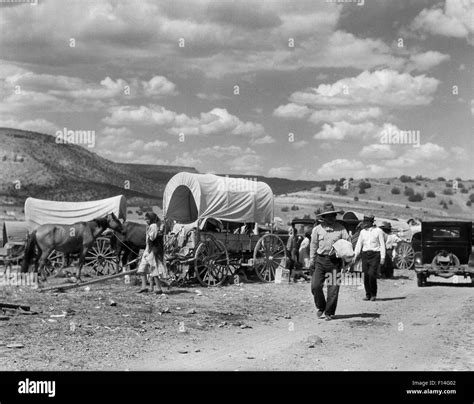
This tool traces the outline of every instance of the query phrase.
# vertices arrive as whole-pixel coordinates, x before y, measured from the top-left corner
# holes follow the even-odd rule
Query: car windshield
[[[449,228],[433,228],[432,233],[434,238],[459,238],[460,236],[460,232],[461,232],[459,227],[451,227]]]

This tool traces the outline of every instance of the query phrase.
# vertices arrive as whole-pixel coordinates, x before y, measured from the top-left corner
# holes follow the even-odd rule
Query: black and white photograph
[[[420,372],[397,390],[398,397],[440,400],[468,398],[453,376],[474,370],[474,156],[473,122],[474,2],[467,0],[0,0],[0,373],[33,372],[15,384],[15,397],[53,398],[60,386],[35,372],[171,372],[253,372],[266,374],[312,372],[314,379],[333,371],[346,377],[371,371],[388,379],[409,372]],[[435,381],[423,376],[423,372],[440,372]],[[238,395],[251,394],[242,383]]]

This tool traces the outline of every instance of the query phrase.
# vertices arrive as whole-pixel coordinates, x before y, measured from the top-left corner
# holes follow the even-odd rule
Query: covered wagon
[[[163,199],[163,212],[166,223],[174,223],[173,227],[165,230],[165,251],[168,264],[174,272],[186,277],[195,278],[203,285],[208,286],[220,285],[240,267],[252,268],[261,281],[274,281],[276,269],[285,262],[286,248],[281,238],[273,232],[274,206],[274,198],[271,188],[263,182],[239,178],[224,177],[211,174],[198,174],[182,172],[172,177],[165,188]]]
[[[127,211],[126,198],[122,195],[100,200],[77,202],[52,201],[33,198],[27,198],[25,202],[25,221],[27,229],[31,232],[41,225],[46,224],[62,224],[69,225],[83,221],[90,221],[96,218],[112,213],[118,218],[125,220]],[[97,274],[107,274],[115,271],[117,258],[115,253],[112,249],[110,243],[110,236],[104,235],[97,238],[94,244],[89,250],[86,257],[85,266],[90,268]],[[66,261],[62,253],[53,251],[48,258],[46,269],[51,274],[55,269],[63,267]]]

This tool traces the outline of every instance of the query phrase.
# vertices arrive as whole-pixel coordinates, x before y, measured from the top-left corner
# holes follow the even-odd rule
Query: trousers
[[[376,251],[366,251],[361,253],[362,263],[362,269],[364,276],[364,285],[367,298],[376,297],[377,295],[377,275],[381,260],[380,252]]]
[[[339,279],[342,267],[342,260],[333,256],[327,256],[317,255],[315,262],[315,269],[312,276],[311,289],[316,307],[318,310],[330,315],[334,315],[336,310],[340,284]],[[328,278],[327,291],[327,300],[326,300],[323,289],[326,278]]]

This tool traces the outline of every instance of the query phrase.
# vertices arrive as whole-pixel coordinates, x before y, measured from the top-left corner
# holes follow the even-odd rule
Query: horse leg
[[[37,270],[39,276],[41,276],[41,279],[44,283],[47,279],[44,268],[47,260],[50,254],[53,250],[53,248],[48,248],[50,249],[44,249],[42,253],[41,254],[39,261],[39,267]],[[35,265],[36,267],[36,262]]]
[[[82,249],[82,250],[79,257],[79,264],[77,268],[77,272],[76,279],[77,277],[77,282],[80,282],[81,280],[81,276],[80,278],[81,272],[81,270],[85,262],[85,258],[90,247],[91,246],[84,246]]]

